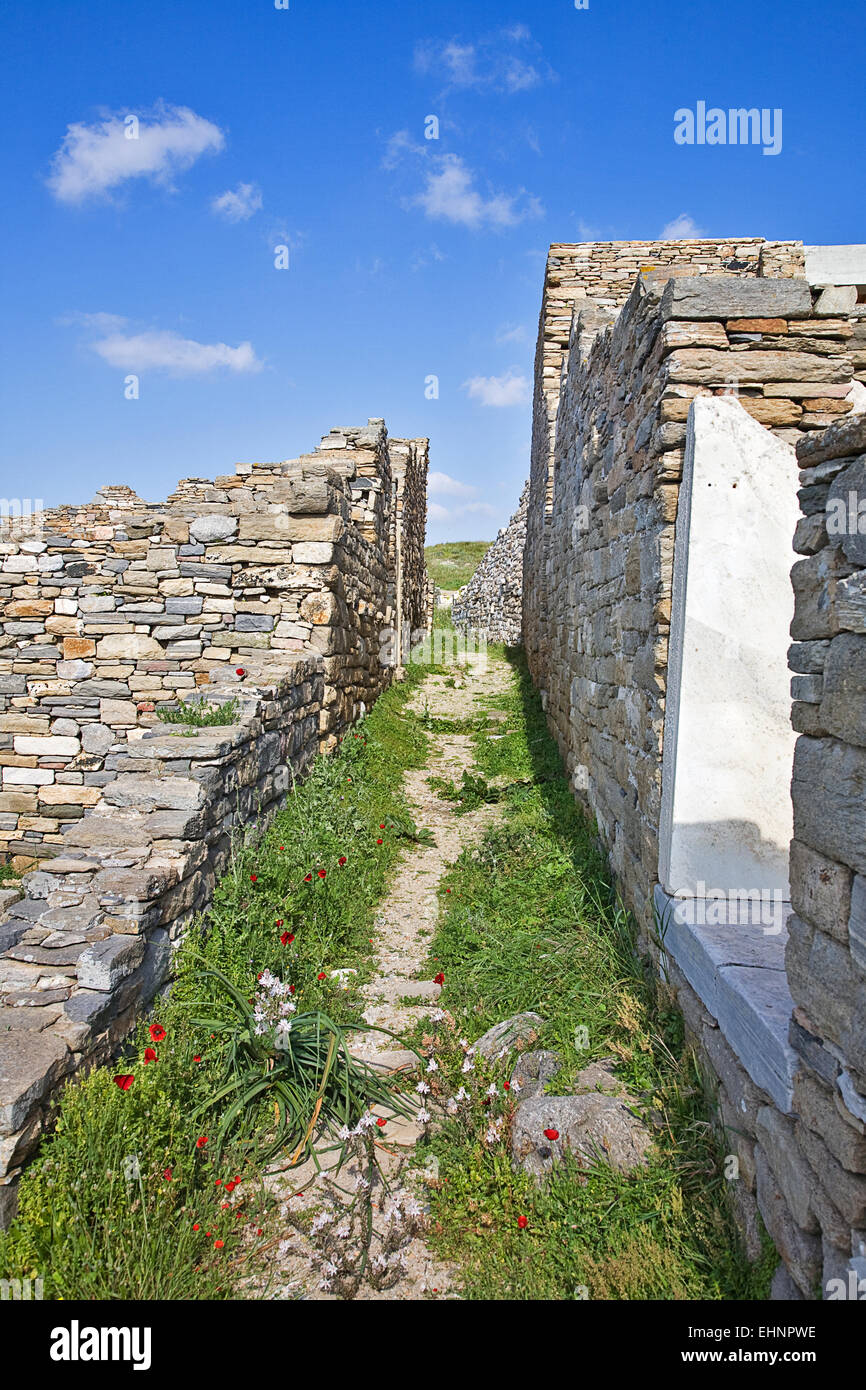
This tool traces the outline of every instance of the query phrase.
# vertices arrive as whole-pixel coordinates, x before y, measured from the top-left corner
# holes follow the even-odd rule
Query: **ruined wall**
[[[239,700],[238,722],[194,731],[159,725],[119,751],[100,804],[64,832],[61,853],[25,879],[26,896],[11,888],[0,898],[0,1024],[0,1226],[12,1218],[20,1169],[38,1145],[57,1085],[81,1065],[107,1060],[169,975],[171,946],[194,913],[208,906],[216,879],[228,863],[232,832],[252,822],[263,825],[318,752],[323,693],[322,659],[302,654],[286,660],[280,680],[238,690],[234,683],[220,680],[209,693],[215,703]]]
[[[726,276],[665,279],[652,272],[640,276],[624,309],[612,325],[594,333],[596,310],[576,316],[559,409],[551,507],[544,550],[537,551],[539,531],[528,533],[524,575],[545,571],[545,589],[524,594],[524,628],[527,636],[543,626],[548,645],[544,685],[548,719],[576,788],[593,812],[626,897],[646,926],[651,919],[652,887],[657,877],[662,742],[675,523],[689,406],[694,397],[735,392],[746,412],[786,440],[836,419],[837,410],[848,410],[852,363],[844,351],[851,327],[841,320],[813,318],[811,290],[805,280]]]
[[[393,674],[380,660],[380,633],[396,622],[397,591],[409,620],[422,627],[427,598],[423,554],[427,453],[426,441],[389,441],[382,420],[358,429],[332,431],[314,452],[283,464],[240,464],[232,476],[184,480],[164,505],[147,505],[125,488],[104,489],[90,506],[58,508],[0,532],[0,848],[19,866],[57,852],[64,828],[96,803],[129,743],[156,721],[156,708],[210,684],[218,670],[237,683],[277,675],[299,651],[323,656],[325,686],[319,722],[322,747],[332,747],[343,728],[370,707]],[[397,478],[391,470],[391,449],[397,461]]]
[[[545,276],[535,362],[530,488],[524,582],[527,618],[523,637],[529,665],[536,683],[544,690],[550,637],[545,619],[545,596],[549,577],[546,566],[549,549],[546,529],[553,498],[553,468],[559,395],[567,366],[574,312],[583,310],[585,333],[609,321],[624,304],[639,273],[665,267],[671,272],[690,275],[717,274],[788,276],[802,274],[804,260],[801,242],[766,242],[760,238],[735,239],[555,244],[550,247]]]
[[[802,441],[798,449],[803,517],[794,540],[800,558],[793,569],[796,604],[789,663],[792,669],[793,723],[798,733],[793,772],[794,839],[791,848],[791,895],[795,915],[790,919],[786,966],[794,1007],[790,1039],[798,1060],[791,1133],[809,1195],[808,1207],[797,1212],[800,1242],[817,1263],[820,1239],[825,1263],[833,1258],[840,1267],[853,1256],[860,1279],[866,1276],[866,417],[860,415]]]
[[[486,553],[471,580],[461,591],[452,606],[452,621],[456,629],[484,632],[489,641],[517,646],[522,640],[523,553],[525,544],[529,486],[528,481],[522,492],[517,510]]]

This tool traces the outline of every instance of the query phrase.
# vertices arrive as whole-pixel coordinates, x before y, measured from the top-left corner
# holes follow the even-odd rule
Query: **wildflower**
[[[417,1084],[416,1089],[420,1094],[426,1094],[430,1092],[430,1088],[429,1084],[422,1080]]]
[[[431,1057],[428,1062],[427,1071],[429,1073],[435,1073],[439,1068],[435,1058]]]
[[[434,978],[433,982],[440,986],[444,984],[444,972],[439,972]]]
[[[544,1135],[549,1141],[553,1142],[559,1138],[559,1131],[554,1128],[548,1128],[544,1130]]]
[[[489,1144],[497,1143],[500,1137],[499,1130],[492,1126],[488,1128],[486,1136],[486,1142]]]
[[[462,1072],[467,1073],[474,1070],[475,1065],[473,1056],[467,1056],[461,1068]]]
[[[146,1047],[144,1054],[144,1063],[145,1065],[158,1060],[157,1052],[151,1047]]]
[[[243,677],[245,674],[245,668],[241,667],[236,668],[236,673],[239,677]]]
[[[116,1075],[113,1079],[116,1085],[123,1091],[128,1091],[131,1087],[134,1081],[134,1075],[130,1074]]]
[[[435,1022],[441,1022],[447,1017],[443,1010],[437,1008],[431,1012],[431,1019]]]
[[[165,1028],[158,1024],[152,1024],[149,1029],[151,1040],[158,1043],[164,1040],[166,1036],[166,1032]]]
[[[311,1233],[315,1235],[327,1225],[334,1221],[334,1215],[330,1212],[326,1210],[320,1213],[314,1219],[311,1228]]]
[[[455,1096],[455,1101],[465,1101],[470,1099],[470,1094],[462,1084]]]
[[[497,1087],[495,1083],[491,1083],[487,1090],[485,1094],[492,1097],[496,1097],[498,1095],[498,1091]]]
[[[225,1190],[229,1193],[233,1191],[237,1184],[234,1180],[225,1183]]]
[[[526,1228],[528,1224],[528,1219],[523,1215],[518,1217],[517,1225],[521,1230]]]
[[[250,880],[253,884],[257,882],[257,875],[255,874],[251,874],[250,876]]]
[[[295,938],[294,934],[287,932],[281,934],[280,940],[282,945],[285,946],[292,943]]]
[[[383,830],[386,828],[384,823],[383,823],[379,825],[379,828]]]
[[[282,1240],[278,1246],[278,1253],[282,1258],[287,1254],[291,1247],[291,1240]]]
[[[201,1054],[198,1054],[194,1055],[193,1060],[196,1063],[200,1063],[202,1059]]]
[[[376,842],[379,847],[383,844],[383,841],[380,837]]]
[[[451,1097],[447,1102],[446,1108],[448,1113],[452,1116],[458,1112],[458,1106],[455,1099]]]
[[[323,980],[327,977],[326,976],[325,972],[321,972],[316,976],[319,981]]]
[[[277,928],[281,928],[283,925],[283,919],[278,919],[275,924]]]
[[[200,1230],[200,1224],[198,1223],[194,1223],[192,1228],[195,1232]]]
[[[376,1121],[377,1126],[381,1128],[385,1127],[387,1123],[387,1119],[384,1117],[379,1117]]]
[[[331,1287],[331,1281],[327,1279],[322,1279],[319,1283],[319,1288],[325,1291],[329,1291]]]
[[[417,1120],[419,1124],[426,1124],[430,1122],[431,1116],[429,1112],[422,1106],[417,1113]]]
[[[196,1147],[199,1149],[203,1149],[207,1145],[208,1141],[208,1136],[200,1136],[196,1141]]]
[[[511,1084],[508,1080],[503,1083],[503,1088],[506,1092],[510,1090]]]
[[[346,856],[341,856],[338,860],[339,867],[345,866],[347,862]]]
[[[224,1241],[221,1239],[217,1239],[214,1243],[214,1249],[222,1249],[224,1246]]]
[[[318,878],[325,880],[327,870],[321,869],[318,871]]]
[[[510,1088],[519,1093],[523,1089],[521,1083],[516,1080],[508,1084]]]
[[[304,882],[308,883],[312,881],[312,873],[305,875]]]
[[[165,1180],[169,1182],[172,1181],[172,1170],[169,1166],[163,1172],[163,1176]]]

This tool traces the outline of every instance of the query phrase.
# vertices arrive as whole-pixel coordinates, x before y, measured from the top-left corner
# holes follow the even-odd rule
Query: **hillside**
[[[429,577],[440,589],[452,591],[459,589],[469,582],[492,542],[486,541],[476,542],[448,542],[428,547],[424,550]]]

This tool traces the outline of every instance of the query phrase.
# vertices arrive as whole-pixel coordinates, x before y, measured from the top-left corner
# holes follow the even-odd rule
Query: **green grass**
[[[195,704],[181,701],[176,705],[158,708],[156,714],[158,721],[168,724],[180,724],[194,728],[202,728],[229,725],[237,721],[239,717],[239,705],[235,697],[222,704],[210,705],[204,702]]]
[[[515,1098],[502,1089],[514,1057],[488,1069],[474,1089],[469,1113],[448,1122],[429,1142],[440,1163],[439,1182],[431,1187],[435,1248],[461,1267],[466,1297],[480,1299],[731,1299],[763,1296],[776,1257],[753,1267],[744,1258],[728,1205],[723,1169],[699,1070],[683,1044],[682,1023],[634,952],[632,923],[615,898],[593,828],[575,804],[525,669],[520,663],[516,689],[491,703],[510,716],[493,742],[480,727],[475,732],[477,771],[484,778],[508,778],[504,820],[474,849],[465,850],[442,885],[442,922],[431,943],[429,969],[445,973],[440,1005],[455,1022],[427,1023],[447,1093],[461,1084],[461,1037],[476,1040],[488,1027],[517,1012],[533,1010],[546,1020],[539,1045],[558,1050],[564,1066],[549,1090],[562,1095],[577,1072],[595,1058],[613,1055],[653,1134],[655,1154],[647,1168],[631,1177],[602,1166],[583,1172],[574,1161],[564,1162],[542,1188],[512,1169],[506,1145],[486,1142],[487,1127],[499,1115],[507,1133]],[[497,1083],[497,1099],[485,1096],[486,1083]]]
[[[427,547],[424,552],[429,577],[438,588],[451,591],[463,587],[471,579],[492,542],[481,541],[477,542],[449,542]]]
[[[16,886],[20,880],[18,875],[11,865],[5,864],[0,864],[0,885],[12,886]]]
[[[214,1028],[196,1026],[194,1019],[224,1008],[226,986],[204,970],[219,970],[244,999],[255,995],[258,975],[266,968],[295,985],[299,1015],[326,1014],[344,1033],[360,1023],[356,983],[367,972],[375,907],[405,846],[416,834],[400,789],[404,767],[424,765],[427,735],[403,707],[424,672],[413,667],[406,682],[387,691],[331,758],[320,758],[257,843],[237,846],[205,920],[189,930],[175,965],[180,973],[168,998],[158,999],[148,1024],[141,1023],[120,1060],[69,1082],[60,1099],[57,1126],[23,1176],[19,1193],[19,1217],[0,1239],[0,1278],[43,1277],[46,1298],[139,1299],[235,1298],[260,1246],[273,1236],[255,1162],[249,1159],[249,1141],[268,1138],[276,1125],[272,1106],[252,1107],[220,1159],[217,1140],[232,1096],[203,1111],[224,1084],[232,1040]],[[339,968],[357,969],[348,991],[330,972]],[[223,1183],[242,1177],[226,1209]],[[157,1022],[167,1035],[155,1042],[147,1029]],[[134,1076],[130,1090],[120,1090],[114,1077]],[[148,1046],[158,1055],[146,1062]]]

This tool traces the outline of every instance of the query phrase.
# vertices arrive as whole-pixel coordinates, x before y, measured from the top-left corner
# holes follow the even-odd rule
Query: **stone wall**
[[[2,894],[0,929],[0,1225],[12,1218],[21,1166],[37,1147],[57,1084],[83,1064],[106,1061],[168,977],[172,944],[194,914],[209,904],[216,879],[228,862],[232,835],[251,823],[262,826],[318,752],[324,689],[322,657],[286,656],[279,680],[243,687],[218,679],[208,691],[209,703],[239,702],[237,721],[194,731],[161,725],[124,746],[104,787],[100,804],[64,831],[61,852],[25,878],[26,897],[11,889]]]
[[[734,393],[747,413],[787,442],[838,417],[836,411],[850,409],[851,360],[844,349],[852,331],[846,320],[813,317],[811,288],[801,279],[718,275],[665,280],[665,272],[644,272],[614,323],[600,328],[596,307],[576,313],[559,405],[556,444],[549,499],[530,496],[524,575],[524,629],[527,645],[536,641],[535,680],[541,684],[549,721],[574,784],[595,816],[626,898],[646,928],[651,924],[653,886],[657,878],[665,683],[671,604],[674,533],[689,406],[695,397]],[[533,510],[548,510],[543,529],[532,526]],[[530,576],[544,574],[544,585],[530,584]]]
[[[549,637],[543,613],[548,574],[535,563],[548,553],[545,530],[552,503],[553,468],[559,395],[568,363],[574,313],[582,310],[585,334],[611,319],[627,300],[637,274],[664,267],[672,274],[799,275],[805,262],[801,242],[767,242],[760,238],[739,239],[555,244],[550,247],[545,276],[535,362],[527,558],[524,581],[531,620],[525,627],[524,640],[530,667],[537,684],[543,686]]]
[[[860,1279],[866,1277],[866,416],[860,415],[802,441],[798,448],[803,516],[794,541],[800,556],[793,571],[796,604],[789,663],[794,673],[792,721],[798,733],[793,774],[794,837],[791,848],[791,897],[795,915],[790,920],[786,964],[794,1008],[789,1038],[799,1065],[794,1081],[794,1115],[787,1127],[809,1196],[808,1205],[792,1208],[790,1191],[783,1194],[799,1223],[798,1241],[817,1264],[821,1242],[826,1280],[828,1262],[841,1267],[853,1256]]]
[[[276,674],[300,651],[323,656],[325,685],[319,724],[323,749],[333,745],[347,724],[372,705],[393,674],[380,656],[381,632],[404,621],[426,627],[427,583],[423,557],[427,440],[389,440],[381,419],[362,428],[332,431],[314,452],[283,464],[238,464],[234,476],[184,480],[164,505],[146,504],[127,488],[106,488],[89,506],[56,508],[0,533],[0,848],[18,868],[57,852],[65,827],[95,805],[128,745],[157,720],[156,709],[209,685],[218,670],[237,683]]]
[[[452,605],[452,621],[456,629],[486,633],[487,641],[517,646],[522,640],[522,613],[523,557],[525,544],[529,486],[528,481],[521,495],[518,507],[507,527],[499,531],[497,538],[485,554],[470,582],[462,589]]]
[[[865,633],[862,537],[828,535],[827,497],[849,500],[866,494],[862,458],[866,443],[860,418],[859,308],[794,273],[796,255],[776,246],[755,265],[693,275],[643,269],[618,314],[615,303],[582,300],[562,341],[566,307],[557,282],[546,288],[540,343],[524,575],[524,633],[535,679],[577,795],[595,819],[624,901],[639,919],[641,948],[653,955],[682,1012],[709,1079],[728,1151],[731,1195],[750,1253],[760,1255],[762,1221],[781,1255],[774,1297],[817,1298],[866,1273],[866,1112],[864,952],[859,874],[865,877],[866,765],[861,768],[861,634]],[[710,915],[708,926],[668,919],[658,883],[664,740],[676,529],[688,418],[695,399],[727,395],[773,437],[774,469],[787,449],[795,488],[794,447],[800,460],[802,512],[795,545],[804,558],[794,566],[793,726],[801,734],[795,759],[790,940],[779,922]]]

